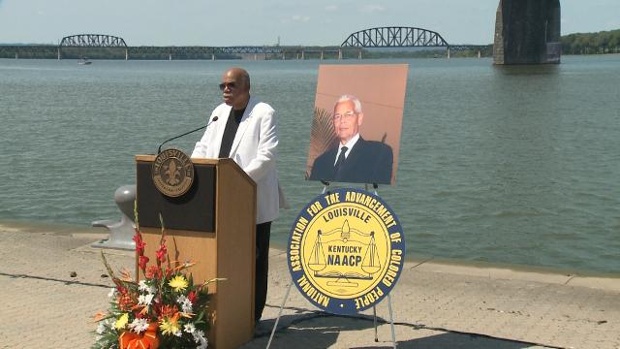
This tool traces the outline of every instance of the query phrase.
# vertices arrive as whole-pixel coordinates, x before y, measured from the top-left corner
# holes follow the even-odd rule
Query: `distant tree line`
[[[610,31],[603,31],[595,33],[578,33],[566,35],[561,37],[562,53],[568,55],[573,54],[577,55],[582,54],[595,54],[620,53],[620,29],[616,30]]]

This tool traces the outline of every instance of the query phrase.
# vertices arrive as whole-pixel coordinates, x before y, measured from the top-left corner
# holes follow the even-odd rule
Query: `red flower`
[[[197,293],[194,291],[190,291],[187,296],[188,300],[190,300],[191,303],[194,304],[197,298]]]
[[[146,268],[146,267],[149,261],[149,258],[143,255],[139,255],[138,260],[139,267],[144,273]]]
[[[159,263],[162,263],[166,261],[167,250],[167,246],[165,244],[165,240],[162,239],[162,243],[161,243],[159,248],[156,252],[156,255]]]
[[[147,244],[143,241],[142,236],[139,230],[136,227],[136,232],[134,236],[133,235],[133,240],[135,243],[136,247],[136,251],[138,255],[143,255],[144,253],[144,249],[146,245]]]

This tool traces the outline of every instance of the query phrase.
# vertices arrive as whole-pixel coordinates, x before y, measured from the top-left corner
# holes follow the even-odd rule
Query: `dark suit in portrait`
[[[388,184],[391,183],[393,160],[393,153],[390,146],[381,142],[371,141],[367,141],[360,137],[351,150],[348,156],[340,166],[336,167],[335,164],[339,149],[336,147],[328,150],[315,159],[313,165],[310,175],[308,179],[313,180],[319,180],[343,182]]]

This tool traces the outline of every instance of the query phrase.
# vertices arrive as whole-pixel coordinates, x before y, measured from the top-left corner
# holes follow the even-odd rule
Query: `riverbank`
[[[406,263],[399,282],[390,295],[395,337],[399,348],[607,348],[616,349],[620,347],[620,278],[599,277],[514,270],[489,266],[481,267],[418,261]],[[3,311],[5,320],[0,329],[0,348],[28,347],[85,348],[93,344],[95,324],[91,322],[93,313],[107,308],[107,294],[112,284],[101,261],[100,250],[89,246],[105,236],[100,229],[52,229],[9,226],[0,226],[0,289],[5,305]],[[379,323],[376,342],[371,311],[352,317],[341,317],[317,312],[293,286],[284,308],[271,348],[303,347],[308,348],[384,348],[392,346],[392,332],[389,323],[389,303],[386,299],[377,308]],[[256,337],[242,348],[265,348],[290,282],[285,251],[271,249],[269,294],[263,320],[256,329]],[[114,268],[129,267],[133,264],[133,252],[105,249],[104,253]]]

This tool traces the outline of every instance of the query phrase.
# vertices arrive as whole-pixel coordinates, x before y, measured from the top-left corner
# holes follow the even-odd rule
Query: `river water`
[[[135,183],[134,154],[155,153],[162,140],[202,125],[221,97],[217,86],[222,72],[232,64],[244,66],[252,75],[252,92],[276,108],[280,123],[279,174],[291,205],[274,224],[272,244],[284,246],[295,217],[304,206],[323,189],[320,183],[304,181],[304,175],[319,64],[409,64],[409,76],[396,185],[379,187],[379,193],[399,216],[407,238],[408,257],[448,259],[603,273],[620,273],[620,55],[598,56],[565,56],[559,66],[496,67],[489,59],[442,59],[311,61],[96,61],[87,67],[68,60],[0,60],[0,161],[4,166],[0,190],[0,223],[88,226],[92,220],[119,218],[113,195],[118,186]],[[169,144],[190,153],[201,133],[196,133]]]

